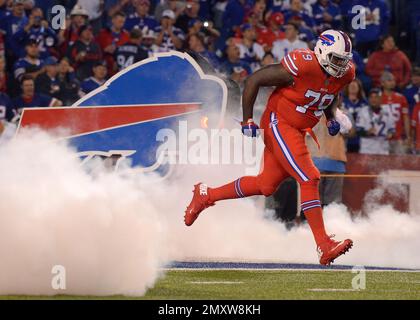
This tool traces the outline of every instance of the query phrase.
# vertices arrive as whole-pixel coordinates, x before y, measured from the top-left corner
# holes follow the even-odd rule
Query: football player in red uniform
[[[256,136],[259,128],[253,120],[253,107],[260,87],[271,86],[277,87],[269,98],[260,123],[261,130],[263,128],[265,146],[260,174],[256,176],[245,176],[218,188],[211,188],[202,183],[195,184],[192,200],[186,210],[184,218],[186,226],[192,225],[202,211],[217,201],[259,195],[269,196],[274,193],[284,179],[292,175],[300,185],[301,195],[301,208],[306,217],[314,236],[321,265],[328,265],[352,247],[352,240],[336,241],[325,232],[318,187],[320,179],[320,173],[313,163],[305,143],[305,136],[318,122],[324,112],[327,118],[327,127],[331,135],[336,135],[340,129],[340,123],[334,118],[340,91],[355,78],[355,68],[352,62],[352,47],[351,40],[343,31],[327,30],[321,34],[313,51],[309,50],[295,50],[286,55],[280,63],[267,66],[257,71],[247,78],[242,99],[243,114],[242,131],[245,135]]]

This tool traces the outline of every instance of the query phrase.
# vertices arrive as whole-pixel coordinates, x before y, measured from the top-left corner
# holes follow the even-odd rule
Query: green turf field
[[[272,300],[285,299],[420,299],[420,272],[366,271],[366,290],[352,290],[352,280],[355,275],[349,271],[337,271],[273,270],[266,271],[258,270],[170,270],[144,296],[135,299],[206,299],[268,299]],[[133,297],[116,296],[106,297],[66,296],[44,297],[16,296],[3,296],[2,299],[107,299],[133,299]]]

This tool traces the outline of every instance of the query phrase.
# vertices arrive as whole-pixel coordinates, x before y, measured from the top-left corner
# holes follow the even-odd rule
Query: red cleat
[[[208,193],[208,188],[206,184],[199,183],[194,186],[193,195],[191,202],[187,208],[185,212],[184,219],[186,225],[191,226],[198,217],[201,212],[205,209],[215,204],[214,202],[210,201]]]
[[[326,241],[320,244],[317,248],[318,253],[319,257],[319,261],[321,265],[330,265],[335,259],[348,251],[353,245],[353,240],[348,239],[341,241],[336,241],[331,238],[335,235],[331,235],[333,236],[328,237]]]

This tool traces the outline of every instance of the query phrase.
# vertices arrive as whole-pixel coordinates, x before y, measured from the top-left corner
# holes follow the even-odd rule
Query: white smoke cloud
[[[54,265],[63,265],[66,270],[66,294],[90,294],[105,295],[118,293],[140,295],[155,282],[164,257],[162,242],[165,238],[162,222],[145,192],[137,186],[135,180],[124,179],[120,175],[103,172],[92,177],[82,170],[80,163],[74,152],[61,143],[55,143],[43,133],[31,132],[0,148],[0,294],[58,294],[51,286],[52,276],[51,271]]]
[[[173,260],[196,259],[317,263],[317,257],[311,232],[307,225],[287,231],[283,225],[264,217],[262,197],[220,202],[203,213],[192,227],[185,227],[183,220],[184,211],[192,196],[191,190],[194,183],[203,181],[212,186],[223,184],[243,175],[244,168],[237,166],[181,167],[170,180],[150,184],[147,177],[130,174],[130,168],[118,173],[97,169],[90,175],[83,170],[73,150],[64,144],[55,142],[43,133],[31,131],[0,148],[0,294],[58,294],[110,295],[114,294],[143,295],[162,274],[161,267]],[[347,255],[338,259],[336,263],[420,268],[420,216],[415,214],[401,214],[388,207],[374,208],[368,219],[357,218],[353,220],[343,205],[331,205],[325,209],[326,228],[340,239],[350,236],[356,244]],[[66,291],[58,292],[51,287],[53,265],[63,265],[66,269]]]

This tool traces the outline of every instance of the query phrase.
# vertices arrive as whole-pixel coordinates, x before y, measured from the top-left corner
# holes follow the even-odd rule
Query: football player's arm
[[[327,121],[330,120],[334,119],[336,110],[338,108],[340,101],[340,97],[341,96],[337,95],[332,102],[324,111]]]
[[[268,66],[267,66],[260,69],[251,75],[245,80],[245,84],[242,97],[243,117],[243,121],[245,122],[253,117],[253,109],[256,98],[260,87],[272,87],[270,86],[281,88],[289,86],[294,82],[293,76],[280,64],[273,64]]]
[[[341,99],[340,95],[337,95],[332,102],[324,111],[327,121],[326,126],[327,124],[328,131],[331,136],[335,136],[341,131],[347,131],[351,129],[351,124],[352,123],[348,124],[348,118],[342,112],[341,115],[342,119],[341,120],[337,119],[337,110],[340,103]],[[341,127],[343,124],[343,128]]]

